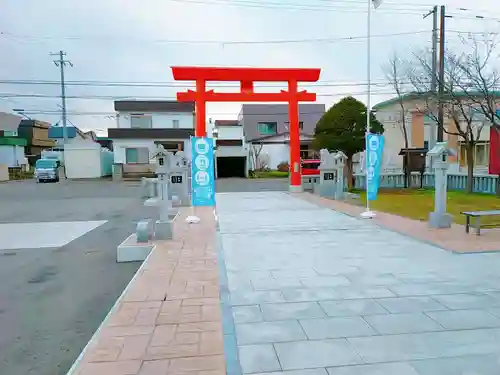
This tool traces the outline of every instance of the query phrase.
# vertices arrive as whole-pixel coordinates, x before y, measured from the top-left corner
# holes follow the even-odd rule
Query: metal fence
[[[498,176],[492,175],[475,175],[473,178],[473,191],[479,193],[496,194],[498,180]],[[404,188],[404,173],[392,173],[390,174],[381,174],[380,188]],[[463,174],[448,174],[448,190],[461,190],[465,191],[467,186],[467,175]],[[434,174],[428,173],[424,173],[422,186],[425,188],[434,188]],[[355,182],[354,187],[360,190],[364,190],[366,185],[366,176],[357,174],[355,177]],[[418,173],[412,173],[411,178],[411,186],[421,186],[421,175]]]

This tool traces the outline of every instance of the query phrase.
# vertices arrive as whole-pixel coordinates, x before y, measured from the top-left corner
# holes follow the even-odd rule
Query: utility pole
[[[437,90],[437,77],[438,71],[437,67],[438,63],[438,56],[437,52],[438,46],[438,7],[436,4],[433,9],[423,16],[423,19],[426,19],[429,15],[433,15],[432,41],[432,62],[431,67],[432,71],[431,84],[431,91],[436,92]]]
[[[439,49],[439,78],[438,82],[439,86],[439,90],[438,97],[439,95],[438,110],[438,121],[437,142],[443,142],[444,134],[444,80],[445,76],[444,72],[445,66],[445,26],[446,12],[444,4],[440,10],[440,26]]]
[[[436,4],[430,12],[423,16],[424,19],[428,17],[431,13],[433,16],[432,41],[432,58],[431,67],[432,71],[431,84],[431,91],[435,94],[437,94],[437,87],[438,65],[438,7]],[[429,143],[430,150],[435,145],[436,141],[436,123],[432,122],[431,127]],[[432,167],[432,159],[431,161],[431,169]]]
[[[63,145],[65,146],[68,140],[67,127],[67,117],[66,100],[65,85],[65,81],[64,68],[68,65],[73,67],[72,62],[63,58],[67,54],[62,50],[57,53],[51,53],[50,56],[58,56],[58,60],[54,60],[55,65],[60,68],[61,99],[62,117],[63,127]]]

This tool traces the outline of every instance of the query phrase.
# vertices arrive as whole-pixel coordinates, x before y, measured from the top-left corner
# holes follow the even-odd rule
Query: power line
[[[305,4],[284,2],[275,2],[269,1],[263,2],[247,0],[177,0],[170,0],[171,2],[175,2],[187,4],[192,3],[190,4],[229,6],[248,8],[267,9],[295,10],[308,11],[332,11],[350,13],[366,13],[366,9],[353,7],[354,4],[362,5],[362,2],[345,1],[344,4],[349,4],[349,7],[344,7],[328,5]],[[418,12],[418,7],[421,5],[411,5],[407,4],[404,8],[397,8],[386,7],[385,10],[388,11],[392,10],[394,11],[405,10]],[[416,13],[399,13],[402,14],[418,14]],[[397,5],[399,4],[393,3],[391,5]],[[335,3],[343,3],[339,1]]]
[[[252,40],[248,41],[240,40],[185,40],[163,39],[136,39],[137,42],[150,42],[157,43],[180,44],[196,44],[219,45],[225,46],[236,45],[265,44],[290,44],[313,43],[332,43],[345,41],[362,40],[368,38],[364,34],[357,36],[334,37],[326,38],[312,38],[281,40]],[[3,31],[0,35],[8,36],[17,38],[30,39],[34,41],[41,40],[83,40],[90,39],[95,40],[118,39],[122,39],[128,43],[135,38],[131,37],[112,37],[82,36],[63,36],[59,37],[49,36],[38,36],[20,35]],[[413,31],[373,35],[370,37],[378,38],[393,37],[427,33],[431,30],[417,30]]]
[[[61,110],[41,109],[24,109],[22,113],[29,114],[38,114],[57,115],[61,114]],[[82,111],[72,111],[66,114],[74,116],[79,115],[103,115],[101,116],[109,115],[113,115],[117,112],[104,112]],[[353,96],[366,94],[366,91],[361,91],[357,92],[348,92],[329,94],[327,95],[334,97]],[[371,91],[375,95],[391,95],[395,93],[388,91]],[[175,98],[164,97],[163,100],[169,100],[167,99],[175,100]],[[217,113],[220,114],[232,114],[233,112],[229,113]],[[256,113],[255,115],[267,115],[265,114],[260,114]],[[251,114],[254,115],[254,113]]]
[[[80,86],[103,87],[136,87],[143,88],[147,87],[162,88],[178,88],[180,89],[194,87],[194,84],[190,83],[170,82],[123,82],[101,81],[65,81],[65,86]],[[365,86],[368,84],[363,81],[353,82],[331,81],[322,81],[315,83],[307,83],[299,85],[302,87],[348,87]],[[0,80],[0,84],[11,85],[46,85],[50,86],[61,84],[57,81],[41,80]],[[218,84],[208,85],[216,88],[240,88],[239,84],[233,84],[222,83]],[[256,85],[257,88],[281,88],[285,85],[271,84],[273,85]],[[390,85],[386,80],[379,79],[381,80],[372,80],[371,84],[378,85]],[[409,81],[401,83],[410,83]]]
[[[118,96],[111,95],[107,96],[101,95],[73,95],[69,96],[66,96],[66,99],[101,100],[168,100],[176,100],[176,97],[156,96],[153,95],[149,96],[124,96],[116,95]],[[22,98],[45,99],[51,99],[60,98],[60,96],[53,95],[39,94],[26,94],[4,93],[0,93],[0,99],[7,98]],[[317,93],[316,95],[320,97],[328,97],[337,96],[340,94],[334,93]]]

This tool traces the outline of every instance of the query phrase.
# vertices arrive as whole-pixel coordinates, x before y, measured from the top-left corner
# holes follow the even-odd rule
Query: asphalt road
[[[0,183],[0,223],[25,223],[106,220],[104,224],[59,248],[38,248],[6,250],[2,248],[2,238],[0,238],[0,375],[64,375],[87,343],[140,265],[140,263],[116,264],[116,246],[133,232],[136,220],[156,217],[156,208],[144,207],[141,200],[138,183],[115,183],[108,181],[89,181],[83,182],[63,181],[59,183],[37,184],[32,181]],[[217,181],[217,192],[258,191],[275,191],[288,190],[287,179],[273,180],[222,179]]]
[[[0,184],[0,223],[17,223],[103,220],[107,222],[62,247],[56,248],[2,250],[2,241],[0,237],[0,375],[64,375],[87,343],[140,265],[140,263],[116,264],[116,246],[134,231],[134,222],[143,218],[155,217],[154,209],[143,206],[137,182],[117,184],[109,181],[63,182],[56,184],[36,184],[31,181]]]
[[[225,179],[218,179],[216,182],[216,190],[218,193],[227,192],[247,192],[270,191],[288,191],[289,185],[288,179],[284,178],[278,179],[252,179],[230,178]]]

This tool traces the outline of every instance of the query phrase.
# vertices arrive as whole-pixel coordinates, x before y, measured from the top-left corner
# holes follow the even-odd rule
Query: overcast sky
[[[81,81],[82,85],[68,85],[67,90],[68,102],[69,120],[82,129],[101,131],[114,125],[113,97],[173,99],[176,92],[188,86],[174,87],[170,66],[177,65],[282,67],[317,67],[322,69],[319,85],[307,86],[308,90],[318,93],[318,101],[330,106],[343,96],[353,95],[366,103],[366,1],[358,0],[63,0],[0,0],[0,110],[10,112],[15,108],[40,112],[29,116],[54,122],[60,121],[60,114],[47,113],[60,111],[60,87],[54,83],[61,77],[49,54],[63,49],[74,66],[66,68],[67,81]],[[382,85],[384,77],[381,67],[395,51],[401,57],[411,56],[412,51],[430,47],[432,18],[422,19],[422,15],[433,7],[427,0],[406,0],[400,2],[386,1],[372,15],[372,75],[374,83],[372,105],[392,96],[390,87]],[[458,43],[458,32],[497,32],[500,26],[500,15],[495,0],[448,0],[445,4],[453,18],[447,19],[448,47]],[[214,119],[235,119],[241,104],[209,104],[208,115]],[[15,84],[5,81],[49,81],[44,84]],[[133,82],[147,84],[140,87],[115,85]],[[109,86],[95,85],[89,80],[116,84]],[[154,82],[167,83],[169,87],[150,87]],[[478,14],[486,19],[475,19]]]

